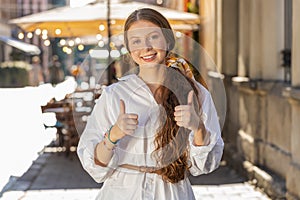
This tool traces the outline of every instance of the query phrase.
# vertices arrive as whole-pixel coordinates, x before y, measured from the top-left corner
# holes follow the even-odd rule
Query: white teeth
[[[153,55],[149,55],[151,56],[143,56],[144,59],[149,59],[155,56]]]

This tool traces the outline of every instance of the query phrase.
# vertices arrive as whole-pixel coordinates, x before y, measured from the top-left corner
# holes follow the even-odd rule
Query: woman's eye
[[[153,40],[155,40],[159,38],[159,35],[155,34],[156,35],[152,35],[151,38]]]
[[[137,45],[140,44],[141,41],[138,39],[134,40],[132,42],[133,45]]]

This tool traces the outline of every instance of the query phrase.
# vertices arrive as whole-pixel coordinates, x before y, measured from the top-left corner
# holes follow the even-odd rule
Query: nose
[[[147,38],[145,41],[145,48],[148,49],[152,49],[153,47],[149,39]]]

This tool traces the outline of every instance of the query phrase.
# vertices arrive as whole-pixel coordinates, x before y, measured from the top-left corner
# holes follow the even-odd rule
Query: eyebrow
[[[141,37],[137,35],[133,35],[133,36],[128,37],[128,39],[140,38]],[[154,33],[161,33],[159,32],[155,30],[156,31],[153,31],[147,34],[147,36]]]

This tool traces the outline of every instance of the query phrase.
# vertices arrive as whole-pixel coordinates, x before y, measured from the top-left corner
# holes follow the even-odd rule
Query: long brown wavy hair
[[[199,110],[200,104],[196,96],[198,96],[198,91],[191,79],[183,75],[183,74],[178,68],[167,68],[167,70],[163,85],[158,88],[154,94],[154,96],[157,101],[163,108],[161,111],[160,118],[161,125],[156,134],[154,141],[155,145],[155,149],[152,154],[154,158],[156,158],[159,167],[161,167],[160,173],[165,181],[175,183],[184,179],[190,167],[189,159],[189,136],[190,130],[177,125],[174,116],[175,107],[179,105],[186,105],[189,91],[194,90],[193,104],[195,109]]]
[[[174,118],[174,110],[177,105],[182,105],[187,104],[188,91],[194,90],[194,100],[195,108],[198,109],[200,105],[195,97],[199,94],[192,80],[182,74],[180,70],[175,68],[167,68],[166,76],[162,85],[158,88],[154,94],[154,96],[157,101],[163,108],[160,115],[160,127],[157,132],[154,141],[155,149],[152,153],[152,155],[156,160],[160,169],[160,174],[166,182],[176,183],[184,179],[190,167],[189,160],[189,130],[178,126]],[[153,23],[160,27],[167,43],[167,54],[174,48],[175,42],[175,38],[170,25],[166,18],[156,11],[149,8],[143,8],[133,12],[126,20],[124,28],[124,37],[125,45],[130,53],[130,51],[128,44],[127,32],[133,23],[139,20],[145,20]]]

